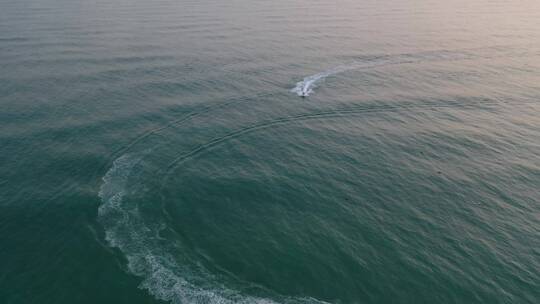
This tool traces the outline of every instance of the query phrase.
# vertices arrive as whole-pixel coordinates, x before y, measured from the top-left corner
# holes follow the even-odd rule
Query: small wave
[[[490,100],[482,100],[474,104],[451,101],[444,103],[428,102],[420,104],[381,105],[373,106],[361,106],[338,109],[330,109],[325,111],[288,116],[264,121],[247,126],[231,132],[222,136],[216,137],[204,143],[197,146],[190,151],[180,155],[173,159],[167,166],[164,171],[164,176],[160,183],[160,192],[165,185],[168,179],[177,166],[186,161],[197,156],[202,153],[232,139],[251,133],[258,130],[274,127],[278,125],[310,120],[317,119],[325,119],[372,113],[390,112],[402,110],[432,110],[457,107],[458,108],[472,110],[495,104]]]
[[[148,138],[153,135],[158,134],[163,131],[172,127],[173,126],[177,126],[189,121],[197,117],[211,112],[217,110],[222,109],[235,104],[243,103],[251,101],[256,98],[262,98],[272,95],[268,93],[263,94],[257,94],[254,96],[250,96],[231,100],[227,101],[214,105],[209,105],[202,108],[202,109],[190,112],[183,116],[168,122],[166,125],[151,129],[140,134],[136,137],[130,142],[128,144],[113,152],[111,156],[114,160],[118,155],[122,155],[126,153],[137,144]],[[102,166],[104,168],[111,163],[108,162]]]

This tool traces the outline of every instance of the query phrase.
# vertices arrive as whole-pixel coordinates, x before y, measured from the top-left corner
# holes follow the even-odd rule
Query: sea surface
[[[540,303],[540,1],[466,0],[274,0],[0,0],[0,304],[192,303],[199,304],[446,303]]]

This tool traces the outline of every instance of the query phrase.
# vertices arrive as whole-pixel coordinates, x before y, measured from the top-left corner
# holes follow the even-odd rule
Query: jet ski
[[[308,96],[308,93],[306,89],[304,88],[302,88],[301,92],[300,97],[305,98]]]

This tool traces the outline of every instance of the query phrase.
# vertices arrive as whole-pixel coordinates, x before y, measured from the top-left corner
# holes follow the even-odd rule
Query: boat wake
[[[333,69],[316,74],[305,78],[301,81],[296,84],[296,87],[291,90],[291,92],[295,93],[299,96],[304,97],[310,96],[309,95],[314,92],[314,89],[318,83],[322,81],[326,78],[333,75],[353,69],[353,66],[341,66]]]
[[[393,59],[389,58],[378,58],[373,60],[364,62],[354,62],[348,65],[339,66],[329,70],[306,77],[302,81],[298,82],[291,92],[295,93],[299,96],[306,97],[313,93],[315,88],[323,81],[328,77],[345,72],[352,70],[365,69],[384,66],[401,64],[410,63],[414,63],[415,61],[408,59],[402,58],[404,59],[396,58]]]
[[[157,299],[177,304],[184,303],[231,303],[257,303],[318,304],[327,303],[313,298],[287,297],[247,282],[241,282],[224,275],[216,275],[203,266],[199,257],[170,226],[168,216],[156,198],[161,192],[164,182],[173,170],[184,161],[231,139],[258,130],[292,122],[314,119],[330,118],[379,111],[399,110],[405,106],[380,106],[332,110],[314,113],[307,113],[274,119],[253,124],[208,141],[177,157],[163,170],[158,170],[144,159],[151,151],[124,154],[115,160],[105,175],[99,193],[102,203],[98,210],[98,219],[104,230],[106,240],[110,246],[118,249],[126,258],[129,272],[141,278],[140,288],[145,289]],[[341,66],[307,77],[296,85],[291,91],[301,96],[309,96],[318,85],[328,77],[351,70],[373,68],[382,66],[441,60],[460,60],[468,57],[464,53],[434,52],[411,55],[385,56]],[[174,124],[180,124],[198,115],[212,111],[216,106],[176,120],[164,127],[155,129],[139,137],[118,154],[125,153],[136,143]],[[448,104],[440,105],[426,104],[415,106],[428,109],[436,107],[464,106],[460,104]]]
[[[423,62],[459,60],[469,58],[469,54],[465,53],[445,51],[440,51],[438,52],[428,52],[409,54],[379,56],[359,61],[355,61],[347,65],[341,65],[325,71],[306,77],[301,81],[296,83],[295,87],[291,89],[291,92],[296,94],[301,97],[306,97],[313,93],[315,88],[328,77],[353,70],[360,70],[393,65],[408,64]]]
[[[180,238],[165,237],[162,235],[175,235],[168,226],[165,215],[159,212],[160,208],[144,193],[148,190],[144,180],[145,171],[143,159],[144,155],[138,154],[125,154],[116,160],[104,177],[99,193],[102,204],[98,210],[98,220],[104,228],[106,240],[110,246],[119,249],[126,258],[129,272],[142,278],[139,288],[145,289],[157,299],[176,304],[186,303],[225,304],[239,303],[244,304],[275,304],[279,303],[294,304],[322,304],[327,303],[311,298],[289,297],[281,296],[247,282],[225,283],[227,279],[210,273],[197,259],[183,243]],[[260,290],[257,296],[246,294],[245,289]]]

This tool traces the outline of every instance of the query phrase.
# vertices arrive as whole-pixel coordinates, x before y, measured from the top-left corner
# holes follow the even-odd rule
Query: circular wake
[[[294,298],[281,296],[260,286],[240,281],[236,279],[213,274],[200,262],[201,257],[183,242],[183,238],[170,225],[168,218],[169,214],[162,205],[164,201],[156,198],[162,198],[162,191],[164,184],[178,165],[188,159],[235,138],[257,131],[293,122],[342,117],[353,115],[415,109],[430,110],[441,108],[469,108],[469,103],[449,102],[441,104],[428,102],[423,104],[382,105],[330,110],[283,117],[253,124],[208,141],[177,157],[160,170],[151,170],[152,166],[145,163],[145,156],[150,155],[151,151],[124,154],[113,162],[112,166],[103,178],[103,183],[98,194],[103,202],[98,211],[99,220],[105,230],[106,239],[110,246],[119,249],[126,257],[129,271],[143,279],[140,288],[146,289],[158,299],[180,303],[326,303],[312,298]],[[226,286],[223,282],[235,282]],[[479,103],[485,105],[486,101]]]
[[[99,221],[105,229],[106,239],[111,246],[119,249],[127,258],[129,272],[144,278],[139,287],[146,289],[158,299],[176,303],[278,303],[326,303],[310,298],[293,298],[276,295],[261,287],[237,281],[237,289],[225,286],[217,276],[210,273],[196,260],[196,256],[179,241],[178,235],[172,238],[165,236],[174,233],[167,225],[163,214],[155,212],[155,202],[146,202],[144,193],[149,190],[144,186],[142,176],[145,171],[143,164],[144,154],[126,154],[114,161],[112,168],[105,174],[99,195],[103,203],[98,210]],[[245,293],[241,288],[253,290],[263,296],[253,296]]]
[[[260,120],[217,136],[196,145],[182,153],[178,153],[164,166],[154,167],[146,165],[145,158],[150,152],[134,153],[127,153],[131,147],[149,137],[163,131],[173,125],[179,125],[193,118],[233,103],[229,102],[222,106],[209,107],[176,120],[165,126],[150,131],[137,138],[118,153],[126,153],[116,159],[104,177],[99,196],[103,202],[98,211],[99,222],[104,226],[106,240],[111,246],[119,249],[127,259],[127,266],[130,272],[142,278],[140,286],[158,299],[178,303],[326,303],[312,298],[286,297],[264,287],[238,279],[234,275],[220,272],[207,266],[208,260],[188,244],[185,240],[170,224],[168,211],[163,205],[164,201],[156,198],[162,197],[162,189],[165,182],[181,163],[226,142],[262,129],[269,129],[282,124],[374,112],[394,111],[407,108],[416,108],[426,110],[445,107],[466,107],[467,103],[431,103],[408,105],[403,104],[337,109],[300,114],[265,120]],[[466,58],[465,53],[433,52],[413,55],[385,56],[336,68],[307,77],[291,91],[301,96],[308,96],[327,77],[350,70],[425,61],[448,60],[457,60]]]

